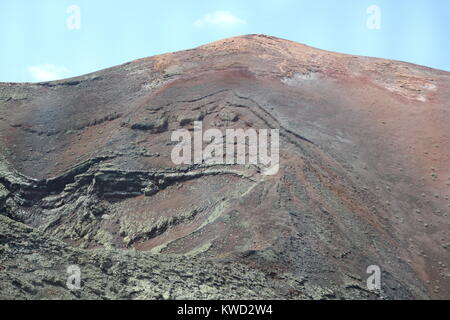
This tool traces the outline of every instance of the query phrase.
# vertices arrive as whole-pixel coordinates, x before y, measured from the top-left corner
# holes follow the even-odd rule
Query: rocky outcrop
[[[272,298],[277,296],[271,286],[271,279],[261,273],[239,264],[231,264],[220,266],[204,259],[178,257],[174,256],[157,256],[135,251],[113,250],[104,249],[88,251],[74,248],[60,241],[51,238],[24,225],[0,215],[0,299],[47,299],[51,297],[61,299],[213,299],[243,299]],[[67,284],[69,276],[68,269],[72,265],[79,266],[81,273],[81,286],[79,290],[69,290]]]
[[[153,133],[159,133],[163,132],[167,130],[168,123],[166,118],[160,118],[153,121],[144,122],[136,123],[131,126],[131,129],[149,131]]]

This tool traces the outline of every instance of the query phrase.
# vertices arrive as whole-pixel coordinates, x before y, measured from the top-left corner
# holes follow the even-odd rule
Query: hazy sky
[[[450,0],[232,0],[39,0],[0,0],[0,82],[41,81],[80,75],[140,58],[162,53],[192,48],[219,39],[242,34],[261,33],[288,39],[331,51],[401,60],[450,71]]]

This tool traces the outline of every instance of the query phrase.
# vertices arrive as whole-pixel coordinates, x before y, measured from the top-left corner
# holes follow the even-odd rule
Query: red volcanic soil
[[[402,62],[327,52],[290,41],[262,35],[249,35],[219,41],[193,49],[142,59],[74,79],[32,84],[0,83],[0,185],[10,194],[0,199],[0,209],[9,217],[66,242],[88,250],[107,247],[144,251],[162,255],[176,254],[185,257],[201,257],[218,264],[239,263],[272,276],[274,290],[285,298],[390,298],[395,299],[450,298],[450,237],[449,233],[450,217],[450,73]],[[210,165],[176,166],[171,160],[171,133],[180,128],[191,130],[195,120],[203,120],[203,128],[280,129],[280,171],[274,176],[262,176],[260,167],[252,165]],[[376,264],[382,269],[382,292],[372,293],[365,287],[366,268]],[[143,191],[147,186],[155,186],[155,193],[148,195]],[[229,121],[222,114],[232,114],[237,117]]]

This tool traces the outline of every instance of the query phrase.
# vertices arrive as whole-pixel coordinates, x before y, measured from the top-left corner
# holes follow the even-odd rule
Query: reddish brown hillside
[[[73,79],[37,84],[0,84],[0,144],[1,148],[0,207],[5,215],[69,244],[90,250],[107,247],[131,249],[165,255],[173,254],[210,260],[217,264],[238,263],[269,276],[271,289],[283,298],[450,298],[449,216],[450,156],[450,73],[401,62],[327,52],[286,40],[260,35],[249,35],[219,41],[194,49],[147,58]],[[171,160],[171,133],[178,128],[192,129],[195,120],[203,120],[203,128],[280,129],[280,171],[274,176],[261,175],[261,167],[250,165],[209,165],[175,166]],[[366,268],[377,264],[382,270],[382,293],[370,293],[365,286]]]

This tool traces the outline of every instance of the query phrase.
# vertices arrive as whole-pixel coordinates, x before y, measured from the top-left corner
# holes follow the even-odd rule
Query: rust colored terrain
[[[8,298],[235,298],[343,299],[450,299],[450,216],[450,73],[407,63],[327,52],[290,41],[262,35],[250,35],[222,40],[194,49],[147,58],[72,79],[34,84],[0,83],[0,209],[1,217],[0,297]],[[266,177],[256,165],[174,165],[171,160],[171,132],[182,127],[191,131],[195,120],[203,120],[203,128],[280,129],[280,168],[278,174]],[[87,272],[86,289],[76,293],[65,289],[65,267],[75,263]],[[380,291],[371,291],[366,288],[367,266],[378,265],[382,270]],[[114,288],[105,289],[104,279]]]

